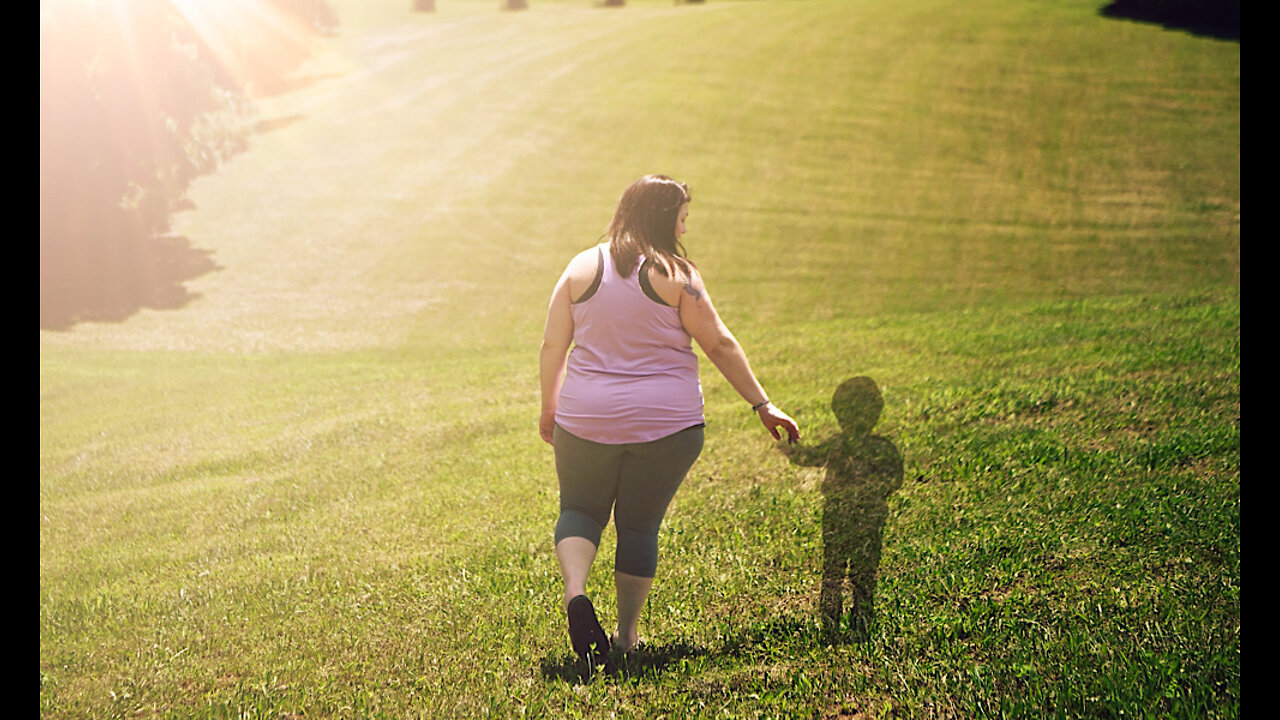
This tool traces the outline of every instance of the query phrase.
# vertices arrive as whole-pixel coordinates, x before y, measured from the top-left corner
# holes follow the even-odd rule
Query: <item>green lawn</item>
[[[319,42],[294,91],[258,101],[262,128],[247,151],[196,184],[174,230],[220,266],[188,283],[192,303],[40,335],[40,704],[42,718],[507,718],[1238,717],[1239,701],[1240,44],[1100,16],[1102,2],[771,0],[693,4],[632,0],[623,9],[559,0],[501,13],[498,0],[439,0],[437,13],[409,13],[409,2],[334,1],[339,33]],[[537,350],[548,293],[569,256],[597,240],[626,184],[651,171],[689,181],[694,195],[686,246],[773,400],[800,420],[807,444],[836,432],[830,394],[846,377],[871,377],[885,398],[876,433],[903,455],[902,483],[886,500],[871,633],[856,638],[823,634],[816,612],[823,551],[823,470],[791,465],[705,359],[708,441],[664,527],[658,580],[640,628],[649,648],[618,677],[584,677],[571,660],[550,536],[558,510],[553,458],[537,435]],[[606,622],[612,615],[609,529],[591,590]]]

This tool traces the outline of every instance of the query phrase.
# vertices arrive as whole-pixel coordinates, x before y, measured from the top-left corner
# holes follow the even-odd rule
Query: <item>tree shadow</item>
[[[826,474],[821,489],[824,499],[822,520],[823,568],[819,606],[824,633],[830,638],[865,641],[874,622],[874,594],[882,547],[883,529],[888,516],[887,498],[903,484],[903,463],[901,454],[889,439],[871,433],[883,408],[883,397],[872,378],[857,376],[842,383],[833,394],[831,405],[842,431],[813,446],[779,446],[794,465],[826,468]],[[844,600],[847,585],[849,602],[847,612]]]
[[[81,322],[121,322],[143,309],[176,310],[198,297],[183,286],[186,282],[220,268],[213,260],[210,251],[192,247],[189,238],[169,235],[144,238],[127,234],[108,235],[101,237],[88,237],[75,244],[42,243],[40,251],[40,326],[42,330],[67,330]]]
[[[1172,30],[1182,30],[1196,35],[1240,42],[1240,0],[1115,0],[1098,11],[1103,17],[1157,24]]]

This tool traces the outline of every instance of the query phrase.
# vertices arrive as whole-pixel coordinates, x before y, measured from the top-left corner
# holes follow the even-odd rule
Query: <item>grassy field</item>
[[[497,0],[439,0],[437,13],[409,13],[409,2],[336,0],[338,35],[320,40],[291,92],[259,100],[259,132],[248,150],[197,183],[174,229],[219,266],[186,284],[194,299],[183,307],[40,333],[40,709],[42,718],[828,718],[1147,717],[1236,718],[1240,699],[1240,224],[1239,44],[1101,16],[1099,1],[767,0],[682,5],[646,0],[607,10],[584,0],[534,0],[524,12],[499,12]],[[640,628],[647,648],[616,676],[584,676],[569,649],[550,534],[558,511],[553,456],[537,436],[537,350],[548,293],[568,257],[597,240],[626,184],[651,171],[689,181],[694,197],[686,245],[769,392],[815,444],[838,430],[828,402],[841,380],[869,376],[885,398],[876,434],[903,455],[903,478],[885,502],[872,628],[866,636],[824,634],[816,612],[823,551],[823,470],[790,464],[706,360],[707,444],[663,526],[659,577]],[[590,589],[605,621],[612,619],[609,529]]]

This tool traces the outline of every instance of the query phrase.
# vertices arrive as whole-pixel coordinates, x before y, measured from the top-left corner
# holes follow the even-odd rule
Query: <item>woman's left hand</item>
[[[767,403],[757,411],[762,422],[766,428],[776,440],[782,440],[781,430],[785,430],[788,442],[793,444],[799,440],[800,435],[797,423],[789,416],[771,403]]]

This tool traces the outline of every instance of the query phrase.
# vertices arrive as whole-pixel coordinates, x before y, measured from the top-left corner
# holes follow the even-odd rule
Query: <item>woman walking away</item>
[[[638,643],[638,620],[656,574],[659,528],[671,500],[703,447],[703,402],[692,338],[775,438],[799,439],[796,421],[773,405],[753,373],[743,349],[718,316],[699,273],[681,246],[691,199],[686,186],[664,175],[647,175],[625,190],[602,242],[571,259],[551,296],[540,355],[541,405],[540,434],[554,449],[562,508],[555,529],[556,552],[564,584],[563,604],[573,649],[590,666],[607,665],[610,647],[626,653]],[[586,592],[586,581],[611,510],[618,538],[614,565],[618,618],[612,639],[605,635]]]

